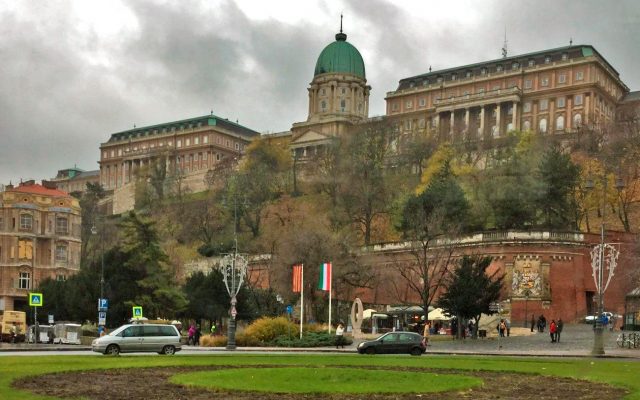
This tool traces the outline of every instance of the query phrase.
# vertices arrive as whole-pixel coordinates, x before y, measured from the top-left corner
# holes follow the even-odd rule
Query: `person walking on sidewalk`
[[[531,332],[534,332],[535,322],[536,322],[534,316],[534,314],[532,314],[531,321]]]
[[[549,330],[552,344],[556,342],[556,336],[557,328],[555,320],[552,319],[551,324],[550,322]]]
[[[428,346],[429,344],[430,330],[431,327],[429,322],[427,321],[424,326],[423,335],[425,342],[425,346]]]
[[[560,343],[560,339],[561,333],[563,329],[563,322],[561,318],[559,318],[556,325],[556,342]]]
[[[342,323],[339,323],[337,327],[336,326],[335,336],[335,340],[336,348],[337,350],[339,346],[344,349],[344,343],[343,339],[344,333],[344,328]]]

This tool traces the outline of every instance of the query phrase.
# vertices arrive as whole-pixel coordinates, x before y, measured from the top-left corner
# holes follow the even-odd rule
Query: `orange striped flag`
[[[300,293],[302,288],[302,278],[303,268],[301,264],[299,265],[294,265],[293,268],[293,292],[296,293]]]

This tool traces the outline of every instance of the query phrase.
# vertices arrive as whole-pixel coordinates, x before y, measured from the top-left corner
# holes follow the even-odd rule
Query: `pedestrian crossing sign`
[[[142,318],[143,316],[142,307],[140,306],[136,306],[132,307],[132,312],[133,318]]]
[[[42,306],[43,304],[43,297],[42,293],[29,293],[29,306],[38,307]]]

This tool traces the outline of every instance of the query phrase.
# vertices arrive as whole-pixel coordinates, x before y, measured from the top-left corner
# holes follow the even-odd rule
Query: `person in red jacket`
[[[552,320],[550,325],[549,328],[551,340],[552,343],[555,343],[556,341],[557,326],[555,320]]]

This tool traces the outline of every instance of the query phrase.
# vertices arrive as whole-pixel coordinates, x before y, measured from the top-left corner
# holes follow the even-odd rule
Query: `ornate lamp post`
[[[525,298],[525,311],[523,321],[524,319],[523,326],[524,327],[526,328],[528,324],[528,318],[527,320],[528,312],[528,302],[530,294],[530,290],[528,289],[527,288],[524,292]]]
[[[602,320],[604,311],[603,296],[613,276],[616,268],[619,251],[610,244],[605,243],[605,226],[607,175],[605,170],[602,180],[603,185],[602,202],[603,200],[600,244],[595,246],[591,252],[591,261],[592,273],[597,293],[597,312],[594,329],[594,343],[592,351],[592,355],[604,355],[603,324]],[[620,190],[625,187],[619,178],[616,182],[616,188]],[[586,186],[587,189],[594,189],[593,181],[589,180]]]
[[[236,347],[235,338],[237,309],[236,311],[237,296],[246,275],[248,264],[246,257],[238,253],[237,229],[237,194],[234,198],[234,253],[225,255],[222,259],[219,266],[222,273],[225,286],[230,297],[229,321],[227,335],[227,344],[226,349],[235,351]]]
[[[237,312],[236,307],[237,301],[236,297],[245,278],[248,264],[247,259],[236,252],[224,256],[220,264],[220,268],[223,275],[223,279],[228,293],[231,299],[230,302],[228,333],[226,350],[236,350],[235,336],[236,330],[236,318]]]
[[[101,253],[101,263],[100,286],[99,308],[99,312],[104,311],[100,307],[100,303],[104,297],[104,242],[102,238],[102,233],[100,233]],[[98,230],[95,224],[91,228],[92,235],[98,235]],[[98,325],[100,325],[100,315],[98,321]]]

